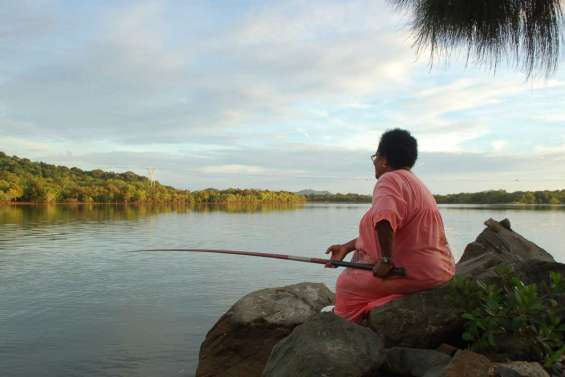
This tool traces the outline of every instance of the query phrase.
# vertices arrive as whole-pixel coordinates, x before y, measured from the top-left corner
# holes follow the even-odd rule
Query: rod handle
[[[355,268],[359,269],[370,270],[372,271],[374,265],[373,264],[361,263],[355,263],[351,262],[343,261],[330,260],[330,263],[335,266],[344,267]],[[395,267],[391,270],[390,275],[401,276],[406,276],[406,271],[404,267]]]

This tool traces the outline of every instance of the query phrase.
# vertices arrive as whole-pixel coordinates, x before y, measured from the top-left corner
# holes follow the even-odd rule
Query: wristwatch
[[[390,257],[387,257],[385,256],[381,258],[382,262],[386,264],[390,264],[388,265],[392,264],[392,261]]]

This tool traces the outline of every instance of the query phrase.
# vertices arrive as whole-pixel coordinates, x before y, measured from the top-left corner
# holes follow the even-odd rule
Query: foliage
[[[537,191],[533,192],[527,191],[506,192],[505,190],[492,190],[483,192],[469,193],[462,193],[443,195],[435,195],[436,201],[441,204],[528,204],[565,204],[565,190],[543,191]]]
[[[131,172],[120,173],[108,172],[100,170],[84,171],[75,167],[71,168],[32,161],[14,156],[10,157],[0,151],[0,201],[23,202],[65,202],[69,203],[80,202],[118,203],[135,202],[169,202],[189,204],[206,203],[265,202],[299,203],[304,202],[304,197],[289,192],[248,189],[234,189],[222,190],[208,189],[200,191],[178,190],[169,186],[162,185],[158,182],[152,182],[147,178]]]
[[[497,273],[498,277],[495,282],[490,283],[461,278],[455,278],[451,286],[453,302],[456,307],[462,310],[462,316],[465,320],[465,330],[462,337],[474,350],[486,352],[497,350],[497,341],[504,338],[519,339],[532,350],[531,356],[533,360],[543,361],[546,367],[555,364],[565,352],[565,308],[561,305],[565,296],[565,282],[560,274],[552,272],[549,277],[549,282],[539,286],[535,284],[526,284],[506,268],[498,268]]]
[[[493,190],[474,193],[462,193],[443,195],[434,195],[437,202],[441,204],[565,204],[565,190],[545,191],[537,191],[533,192],[527,191],[506,192],[505,190]],[[327,193],[329,194],[310,194],[304,195],[308,202],[337,202],[360,203],[371,203],[372,199],[371,195],[364,195],[351,193],[343,194],[339,193],[335,194]]]
[[[560,29],[563,17],[560,0],[450,0],[389,0],[399,6],[411,8],[414,12],[414,20],[412,28],[416,36],[416,44],[419,48],[430,49],[433,56],[439,53],[448,53],[459,45],[467,46],[468,54],[474,54],[479,62],[490,62],[494,68],[503,56],[508,55],[521,64],[529,75],[536,67],[548,73],[554,72],[559,59],[560,37]]]
[[[338,193],[336,194],[323,194],[305,195],[306,199],[311,202],[325,202],[360,203],[371,203],[373,198],[369,195],[364,195],[352,193],[342,194]]]

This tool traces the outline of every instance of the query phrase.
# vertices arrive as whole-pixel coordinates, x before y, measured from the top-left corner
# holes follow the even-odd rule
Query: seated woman
[[[351,261],[374,264],[373,271],[346,268],[339,276],[336,285],[336,298],[335,313],[348,320],[359,321],[371,310],[408,294],[438,286],[450,280],[455,273],[455,264],[445,234],[443,222],[434,198],[428,189],[411,171],[417,158],[417,141],[408,131],[397,129],[385,132],[382,136],[376,153],[372,156],[377,182],[373,192],[372,205],[360,221],[358,237],[344,244],[330,246],[326,253],[331,253],[331,259],[342,260],[349,252],[356,251]],[[395,266],[405,268],[406,276],[399,276],[392,273]]]

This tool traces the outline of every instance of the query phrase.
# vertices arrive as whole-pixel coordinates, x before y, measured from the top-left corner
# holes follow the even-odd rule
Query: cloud
[[[484,187],[500,178],[510,188],[535,179],[544,183],[542,171],[549,175],[558,173],[563,130],[561,101],[565,93],[565,78],[559,72],[554,79],[525,83],[522,77],[503,71],[494,76],[456,66],[430,71],[424,62],[416,60],[404,20],[384,1],[265,2],[240,4],[224,3],[145,1],[79,5],[55,1],[37,5],[12,2],[0,8],[7,16],[0,28],[0,133],[5,151],[29,157],[89,168],[132,170],[145,175],[147,167],[157,167],[157,179],[179,187],[219,187],[314,188],[368,193],[374,180],[368,156],[373,152],[383,131],[395,127],[409,128],[418,139],[423,154],[416,171],[434,184],[433,190]],[[523,159],[524,150],[532,152],[535,164]]]
[[[494,152],[499,152],[503,150],[507,144],[508,144],[506,140],[494,140],[491,144],[492,148]]]
[[[68,38],[66,48],[49,51],[39,67],[30,67],[17,76],[7,76],[0,99],[8,120],[27,123],[33,132],[53,135],[53,139],[108,139],[125,143],[176,142],[180,140],[198,140],[204,129],[230,129],[265,123],[283,122],[303,116],[300,104],[313,98],[332,104],[378,91],[389,83],[405,78],[410,60],[403,58],[412,54],[406,41],[402,44],[402,36],[384,28],[391,22],[379,23],[387,17],[374,18],[363,14],[365,2],[353,2],[345,6],[338,2],[313,5],[300,2],[260,7],[250,14],[231,23],[220,25],[215,31],[202,33],[203,40],[198,41],[199,31],[192,29],[188,35],[176,33],[183,25],[172,24],[167,3],[151,1],[124,5],[93,13],[92,21],[96,26],[91,33],[78,32],[76,38]],[[44,38],[46,44],[55,44],[80,26],[70,23],[71,30],[54,30]],[[363,23],[352,23],[351,18],[363,16]],[[24,56],[17,54],[10,59],[15,63]],[[278,25],[285,25],[287,33],[281,33]],[[183,12],[189,13],[193,10],[186,5]],[[68,18],[60,16],[61,21],[69,22]],[[186,37],[187,44],[178,39]],[[376,13],[377,5],[370,5]]]
[[[252,165],[230,164],[225,165],[214,165],[204,166],[198,169],[203,173],[208,174],[246,174],[251,175],[264,174],[268,171],[260,166]]]
[[[13,41],[32,40],[41,36],[54,29],[56,24],[53,15],[51,6],[52,1],[46,0],[42,1],[24,0],[4,0],[0,9],[0,17],[3,21],[0,27],[0,44],[7,44]],[[0,51],[0,53],[7,53],[7,51]]]

